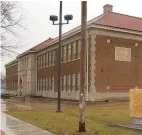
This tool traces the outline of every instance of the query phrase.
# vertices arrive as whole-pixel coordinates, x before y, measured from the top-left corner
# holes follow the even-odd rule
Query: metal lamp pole
[[[61,94],[60,87],[60,83],[61,69],[61,42],[62,28],[62,1],[60,1],[60,6],[59,19],[59,44],[58,57],[58,103],[57,112],[58,112],[62,111],[60,109],[60,102]]]
[[[53,22],[53,25],[59,25],[59,41],[58,56],[58,100],[57,111],[55,112],[61,112],[61,108],[60,101],[61,97],[60,84],[61,69],[61,45],[62,31],[62,25],[65,24],[69,24],[69,21],[73,19],[73,16],[71,15],[65,15],[64,18],[67,22],[66,23],[62,23],[62,1],[60,1],[60,5],[59,18],[59,23],[54,23],[54,22],[58,20],[58,16],[52,15],[50,16],[50,20]]]

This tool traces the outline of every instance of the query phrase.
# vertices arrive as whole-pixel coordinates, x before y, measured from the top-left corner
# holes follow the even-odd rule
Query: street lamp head
[[[54,15],[52,15],[51,14],[50,19],[53,23],[54,25],[54,22],[58,20],[58,16]]]
[[[67,23],[71,20],[73,19],[73,15],[65,15],[64,18],[67,22]]]

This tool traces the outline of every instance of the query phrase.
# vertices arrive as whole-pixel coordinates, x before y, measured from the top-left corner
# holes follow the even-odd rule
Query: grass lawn
[[[87,105],[86,110],[86,133],[79,133],[77,132],[78,128],[78,106],[76,105],[62,104],[62,113],[55,113],[56,109],[51,108],[51,109],[46,110],[42,110],[24,111],[11,111],[7,113],[11,115],[27,122],[40,127],[54,133],[58,135],[109,135],[142,135],[142,133],[139,132],[126,129],[118,128],[114,127],[110,127],[109,124],[113,122],[114,123],[126,124],[129,123],[130,119],[129,114],[129,104],[130,103],[127,102],[123,103],[115,103],[95,104],[91,104]]]

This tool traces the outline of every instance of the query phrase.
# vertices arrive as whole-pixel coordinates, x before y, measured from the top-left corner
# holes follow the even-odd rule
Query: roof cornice
[[[142,32],[138,31],[136,31],[125,29],[113,27],[100,25],[96,24],[98,25],[95,24],[93,24],[89,27],[91,27],[99,29],[109,30],[113,31],[126,33],[129,34],[139,35],[142,36]]]
[[[18,60],[16,59],[4,65],[6,67],[14,63],[18,62]]]
[[[21,54],[16,57],[17,59],[29,53],[33,53],[37,51],[29,50],[27,51],[25,51],[25,52]]]
[[[89,24],[87,27],[87,29],[91,28],[95,28],[100,29],[109,30],[113,31],[126,33],[129,34],[133,34],[142,36],[142,32],[130,30],[119,28],[112,27],[108,26],[99,25],[93,24]],[[62,40],[66,40],[65,39],[70,37],[74,35],[79,33],[80,31],[81,33],[81,29],[77,28],[75,29],[73,29],[75,30],[71,32],[73,33],[68,34],[67,32],[66,35],[62,36]],[[38,50],[36,51],[40,51],[46,48],[51,46],[52,45],[56,43],[58,43],[59,40],[58,37],[56,38],[52,41],[51,40],[51,44],[50,42],[48,46],[43,46],[45,47],[41,48]]]

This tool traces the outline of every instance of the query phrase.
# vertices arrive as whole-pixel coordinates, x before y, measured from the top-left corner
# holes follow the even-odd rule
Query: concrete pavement
[[[13,117],[9,115],[2,112],[1,115],[1,130],[7,134],[5,135],[56,135],[54,134],[49,132],[33,125],[25,122],[16,118]]]
[[[2,131],[7,135],[56,135],[33,125],[25,122],[9,115],[3,112],[9,111],[9,108],[11,111],[11,107],[12,108],[16,109],[17,107],[18,111],[20,107],[20,110],[24,110],[26,109],[31,110],[31,107],[18,104],[8,104],[6,101],[2,100],[1,101],[1,121],[0,126]]]

